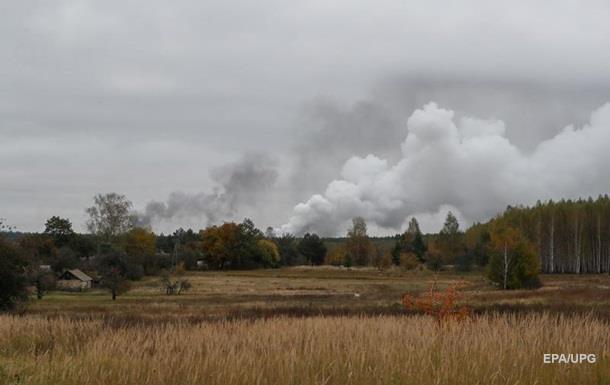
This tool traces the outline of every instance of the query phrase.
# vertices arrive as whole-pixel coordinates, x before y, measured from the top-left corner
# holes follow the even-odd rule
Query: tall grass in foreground
[[[23,318],[0,316],[0,383],[55,385],[80,384],[120,385],[137,384],[159,385],[178,384],[363,384],[595,384],[610,383],[610,364],[607,353],[610,347],[610,329],[607,324],[588,317],[569,318],[546,315],[521,316],[486,316],[458,323],[449,323],[439,328],[431,317],[378,317],[286,318],[191,325],[167,324],[151,327],[112,328],[100,321],[47,320],[31,316]],[[559,365],[543,364],[543,353],[594,353],[599,356],[597,364]]]

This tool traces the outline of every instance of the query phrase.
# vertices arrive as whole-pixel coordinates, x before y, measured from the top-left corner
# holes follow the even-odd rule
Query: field
[[[610,384],[610,278],[606,275],[544,275],[544,288],[533,291],[500,291],[488,283],[480,271],[467,274],[389,271],[381,273],[372,269],[302,268],[271,270],[193,273],[189,275],[194,289],[178,296],[165,296],[158,285],[158,278],[150,277],[136,283],[132,290],[113,302],[106,292],[93,290],[85,293],[52,292],[40,301],[33,300],[22,316],[0,316],[0,383],[31,384],[223,384],[594,384]],[[427,291],[433,281],[441,287],[459,285],[460,303],[473,309],[473,317],[465,321],[443,323],[440,327],[433,318],[405,311],[401,305],[401,296],[406,292],[415,293]],[[598,356],[595,364],[543,364],[543,353],[593,353]]]

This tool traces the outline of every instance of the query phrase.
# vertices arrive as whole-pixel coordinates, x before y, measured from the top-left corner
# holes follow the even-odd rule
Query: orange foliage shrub
[[[443,290],[438,289],[435,281],[431,286],[429,291],[417,297],[407,294],[403,295],[403,305],[408,310],[413,310],[425,313],[435,318],[438,324],[448,320],[455,320],[460,321],[469,317],[471,312],[469,308],[465,306],[459,307],[457,305],[458,296],[457,286],[450,286]]]

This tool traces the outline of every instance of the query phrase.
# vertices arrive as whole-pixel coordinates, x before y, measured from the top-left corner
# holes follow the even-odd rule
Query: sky
[[[425,231],[438,231],[448,210],[456,213],[463,227],[494,215],[510,204],[531,204],[538,200],[595,196],[609,191],[610,112],[610,3],[603,1],[515,1],[503,3],[484,1],[266,1],[87,1],[34,1],[0,3],[0,217],[20,231],[40,231],[52,214],[69,218],[77,231],[85,231],[86,213],[96,193],[118,192],[127,196],[144,222],[158,232],[170,232],[179,227],[198,227],[251,217],[258,226],[297,233],[313,231],[326,235],[344,235],[352,216],[364,216],[373,235],[393,234],[404,229],[409,218],[416,215]]]

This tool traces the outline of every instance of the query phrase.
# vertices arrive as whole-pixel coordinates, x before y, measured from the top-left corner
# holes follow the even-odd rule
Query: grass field
[[[49,316],[97,317],[102,316],[128,320],[172,319],[193,321],[244,318],[256,318],[280,315],[297,316],[330,315],[395,315],[404,313],[400,298],[406,293],[417,293],[427,290],[435,280],[441,288],[451,285],[459,285],[461,301],[477,313],[493,311],[512,312],[548,311],[562,314],[589,313],[610,320],[610,275],[542,275],[544,286],[538,290],[501,291],[490,285],[481,272],[459,274],[451,272],[432,273],[428,271],[404,272],[397,270],[379,272],[374,269],[343,269],[326,267],[318,268],[301,267],[269,270],[191,273],[187,276],[193,285],[192,290],[177,296],[164,296],[156,277],[149,277],[135,283],[132,290],[112,301],[108,292],[97,290],[82,293],[52,292],[40,301],[33,300],[27,313]]]
[[[571,276],[567,275],[543,276],[544,288],[533,291],[500,291],[488,283],[480,271],[467,274],[389,271],[381,273],[371,269],[303,268],[270,270],[193,273],[189,275],[194,289],[178,296],[165,296],[157,284],[158,278],[150,277],[136,283],[131,291],[112,302],[108,293],[96,290],[82,293],[53,292],[40,301],[33,300],[23,316],[0,316],[0,384],[102,384],[106,385],[155,384],[509,384],[610,384],[610,278],[606,275]],[[424,292],[434,281],[440,286],[460,285],[461,303],[473,308],[474,314],[470,320],[439,325],[430,317],[408,313],[401,306],[402,294]],[[543,353],[593,353],[598,356],[595,364],[543,364]]]

